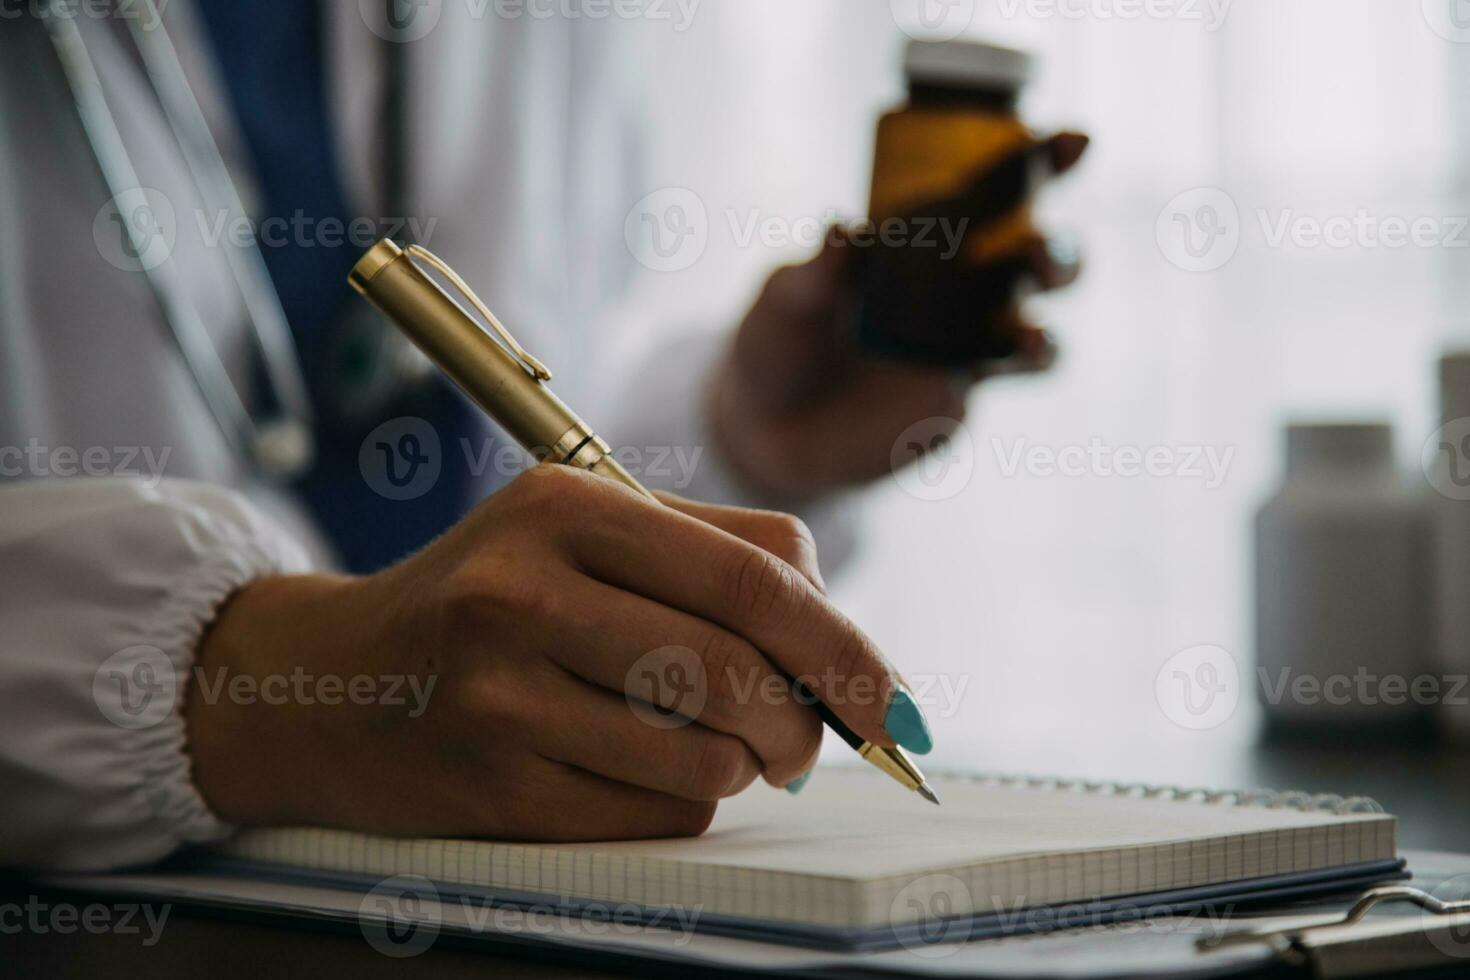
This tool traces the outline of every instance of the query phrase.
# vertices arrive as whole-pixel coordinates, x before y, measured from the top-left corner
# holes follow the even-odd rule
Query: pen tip
[[[927,800],[936,805],[940,805],[940,801],[933,791],[927,783],[921,783],[917,788],[917,792]]]

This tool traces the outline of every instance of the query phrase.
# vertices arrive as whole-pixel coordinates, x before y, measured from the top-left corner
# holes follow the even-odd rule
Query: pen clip
[[[415,258],[421,259],[450,282],[485,320],[493,331],[527,372],[539,380],[548,381],[552,376],[549,370],[521,346],[462,278],[445,262],[427,249],[415,244],[409,244],[405,250],[411,261]]]

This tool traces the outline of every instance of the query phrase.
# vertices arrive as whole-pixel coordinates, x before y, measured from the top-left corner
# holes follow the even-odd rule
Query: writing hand
[[[420,715],[380,704],[238,703],[226,695],[209,701],[194,684],[186,709],[196,782],[220,817],[239,824],[309,824],[399,835],[460,835],[532,840],[581,840],[698,834],[708,825],[718,802],[759,778],[786,787],[812,768],[821,742],[822,726],[813,709],[791,697],[787,677],[799,677],[865,739],[891,747],[889,710],[909,713],[899,734],[924,724],[909,697],[890,710],[897,681],[880,652],[824,596],[810,535],[799,521],[783,514],[697,505],[668,496],[660,507],[609,481],[567,467],[539,466],[487,500],[441,539],[392,568],[365,578],[290,576],[258,580],[231,600],[202,644],[200,670],[261,678],[303,668],[316,676],[411,676],[435,685]]]

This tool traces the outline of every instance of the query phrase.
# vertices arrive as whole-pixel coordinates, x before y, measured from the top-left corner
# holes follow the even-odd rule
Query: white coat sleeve
[[[710,373],[729,342],[728,334],[698,333],[679,338],[658,351],[617,385],[618,396],[609,411],[608,435],[617,457],[645,486],[709,503],[784,511],[800,517],[812,529],[823,571],[830,576],[850,560],[857,542],[862,497],[859,491],[837,491],[818,498],[797,500],[769,495],[750,485],[723,456],[708,430],[704,394]]]
[[[297,544],[242,497],[227,490],[193,482],[108,479],[29,482],[0,489],[0,867],[78,870],[108,869],[156,861],[182,846],[224,838],[230,830],[211,813],[192,782],[182,709],[198,642],[222,603],[245,583],[272,573],[306,571],[309,561]]]

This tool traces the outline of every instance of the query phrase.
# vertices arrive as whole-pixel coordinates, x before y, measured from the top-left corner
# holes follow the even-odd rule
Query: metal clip
[[[405,250],[411,261],[415,258],[420,258],[451,283],[484,319],[507,348],[532,376],[543,381],[549,381],[552,376],[549,370],[521,346],[462,278],[445,262],[427,249],[415,244],[409,244]]]
[[[1203,950],[1260,941],[1269,945],[1279,954],[1286,954],[1300,949],[1302,937],[1324,930],[1339,928],[1355,924],[1362,920],[1373,907],[1381,903],[1398,902],[1409,902],[1435,915],[1452,915],[1470,913],[1470,900],[1446,902],[1422,890],[1404,886],[1387,886],[1365,891],[1341,918],[1285,929],[1267,926],[1244,930],[1223,936],[1203,937],[1197,942],[1197,947]]]

